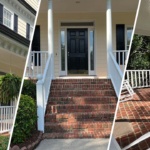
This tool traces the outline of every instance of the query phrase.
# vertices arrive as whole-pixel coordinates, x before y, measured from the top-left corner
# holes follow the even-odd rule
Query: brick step
[[[110,79],[54,79],[53,81],[52,79],[52,84],[112,84]]]
[[[48,104],[46,113],[66,113],[81,112],[95,112],[109,110],[109,112],[114,112],[115,110],[115,106],[117,105],[113,104],[90,104],[78,105],[72,104],[74,105],[70,104],[67,104],[63,105],[49,105]]]
[[[65,122],[72,123],[79,121],[77,122],[84,122],[82,121],[87,122],[92,121],[96,122],[101,121],[101,122],[106,121],[113,121],[114,116],[114,112],[109,112],[106,110],[107,111],[94,112],[90,112],[74,113],[63,113],[57,114],[59,113],[53,114],[49,114],[49,113],[45,115],[45,120],[46,122],[57,123],[61,123]]]
[[[51,89],[51,91],[60,90],[105,90],[109,89],[112,90],[113,89],[112,85],[109,84],[107,85],[93,84],[95,85],[91,84],[66,84],[68,85],[64,84],[52,84]]]
[[[49,104],[54,105],[73,104],[81,104],[79,105],[88,104],[112,104],[112,103],[116,104],[117,100],[117,98],[113,96],[105,96],[101,97],[90,97],[92,98],[86,97],[50,97],[48,103]]]
[[[76,132],[80,131],[89,132],[97,131],[97,132],[101,131],[105,131],[106,129],[106,131],[111,130],[112,124],[111,122],[83,122],[69,123],[71,124],[67,123],[52,123],[46,122],[45,125],[45,132],[48,133],[53,133],[53,132],[57,133],[68,132],[72,132],[76,131]]]
[[[83,139],[88,138],[96,138],[94,139],[99,138],[108,138],[110,137],[110,133],[111,131],[109,130],[107,131],[102,131],[96,132],[98,131],[89,132],[85,132],[81,131],[75,132],[77,131],[72,132],[56,133],[44,133],[43,135],[43,139],[76,139],[85,138]]]
[[[83,91],[85,90],[80,91],[82,90],[75,90],[77,91],[72,90],[68,91],[58,91],[52,92],[54,91],[50,92],[50,96],[55,97],[59,97],[57,96],[61,97],[76,96],[87,96],[91,97],[96,96],[116,96],[115,91],[113,90],[105,90],[97,91],[99,90],[95,91],[97,90],[90,91],[92,90],[87,91],[89,90]]]

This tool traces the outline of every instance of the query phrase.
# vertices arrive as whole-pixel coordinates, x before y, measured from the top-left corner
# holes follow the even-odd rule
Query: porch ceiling
[[[105,12],[106,10],[106,0],[53,0],[53,4],[54,12],[68,13],[81,12]],[[139,0],[112,0],[112,8],[113,12],[134,12],[136,11]],[[42,0],[41,5],[40,12],[47,12],[48,4],[48,0]]]
[[[150,36],[150,0],[142,0],[141,3],[139,14],[137,21],[135,33],[139,34],[144,35]]]

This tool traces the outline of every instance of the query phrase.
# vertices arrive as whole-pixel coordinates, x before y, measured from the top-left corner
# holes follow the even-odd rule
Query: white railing
[[[119,66],[116,61],[114,56],[112,52],[109,52],[109,60],[108,64],[109,62],[108,67],[109,75],[112,81],[115,91],[117,96],[119,96],[120,89],[123,75]]]
[[[44,72],[44,68],[45,70],[46,63],[48,59],[48,51],[31,51],[29,57],[28,65],[26,71],[26,77],[31,78],[37,78],[38,73],[39,74],[43,74]]]
[[[0,133],[2,133],[9,132],[11,129],[13,122],[15,110],[16,107],[14,106],[0,106]]]
[[[137,88],[150,87],[150,70],[128,70],[126,71],[126,75],[125,77],[129,82],[132,88]]]
[[[126,59],[128,54],[128,50],[114,50],[113,53],[119,66],[122,68],[120,69],[124,69],[124,68],[126,64]]]
[[[39,76],[38,79],[38,81],[36,85],[37,86],[36,90],[37,96],[37,104],[38,110],[37,108],[38,120],[38,130],[45,132],[44,131],[44,119],[46,107],[49,96],[50,89],[52,78],[53,80],[53,61],[51,56],[49,56],[48,61],[47,61],[43,76]]]

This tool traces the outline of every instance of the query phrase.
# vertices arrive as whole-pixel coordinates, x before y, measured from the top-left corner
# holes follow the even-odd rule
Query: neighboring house
[[[25,1],[19,0],[0,0],[0,54],[1,52],[0,59],[0,71],[7,73],[9,72],[14,73],[22,77],[24,69],[25,62],[28,51],[29,46],[31,37],[32,36],[33,28],[34,23],[36,14],[36,10],[38,7],[38,0],[30,0],[32,1],[24,0]]]
[[[66,0],[62,1],[56,0],[48,0],[43,2],[42,0],[32,45],[32,51],[30,56],[29,65],[31,69],[27,69],[26,77],[38,79],[37,86],[38,126],[38,130],[42,131],[46,134],[42,137],[47,138],[109,138],[110,132],[115,110],[115,106],[120,89],[123,73],[125,63],[130,41],[137,8],[139,0],[128,0],[124,1],[116,0],[88,0],[84,1],[80,0]]]
[[[23,75],[26,58],[28,52],[29,46],[33,31],[33,28],[37,11],[38,5],[39,0],[0,0],[0,72],[5,73],[13,73],[21,77]],[[0,116],[0,133],[7,132],[11,129],[13,119],[15,110],[16,102],[15,102],[10,101],[10,106],[5,106],[4,104],[0,104]]]

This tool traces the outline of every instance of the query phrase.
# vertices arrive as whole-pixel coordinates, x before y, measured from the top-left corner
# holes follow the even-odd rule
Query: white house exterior
[[[26,58],[28,52],[30,41],[32,36],[35,19],[37,12],[39,0],[24,0],[26,1],[18,0],[0,0],[0,70],[3,74],[8,73],[12,73],[22,78],[23,74]],[[10,131],[13,122],[15,110],[16,110],[16,101],[10,101],[10,106],[4,106],[7,104],[0,104],[0,116],[0,133],[2,133]]]
[[[38,7],[38,0],[25,1],[17,0],[9,1],[11,0],[1,0],[0,3],[0,54],[1,52],[0,59],[0,71],[6,73],[10,72],[18,75],[22,77],[26,58],[27,52],[28,54],[28,49],[33,30],[34,23],[37,9]]]
[[[39,130],[44,132],[45,116],[46,109],[48,102],[51,85],[53,79],[63,79],[68,78],[70,79],[79,78],[86,79],[84,78],[103,79],[101,78],[111,79],[117,96],[119,95],[125,62],[126,60],[131,37],[138,4],[138,0],[129,1],[129,0],[124,1],[116,0],[105,0],[107,1],[99,0],[86,0],[81,1],[65,0],[61,1],[57,0],[48,0],[46,1],[42,1],[40,9],[32,45],[32,49],[29,60],[26,77],[38,79],[37,86],[38,127]]]

